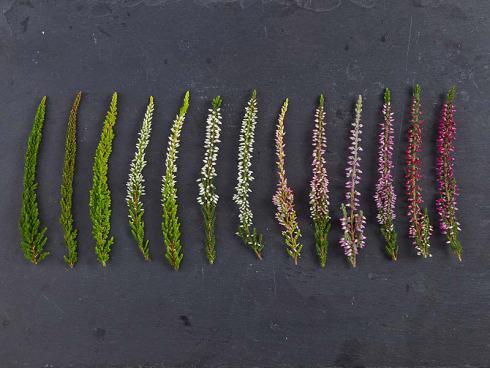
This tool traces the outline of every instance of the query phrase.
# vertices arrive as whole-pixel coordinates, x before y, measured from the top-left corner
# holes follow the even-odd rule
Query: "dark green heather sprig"
[[[109,109],[105,118],[100,140],[96,150],[93,168],[93,183],[90,191],[89,206],[92,225],[92,234],[96,242],[95,251],[98,259],[105,268],[110,256],[111,246],[114,241],[114,236],[109,237],[110,233],[111,201],[111,195],[107,178],[109,157],[112,151],[112,144],[114,136],[113,128],[116,122],[117,114],[117,93],[115,92],[112,97]]]
[[[143,204],[141,198],[145,195],[144,178],[142,172],[147,163],[145,159],[145,151],[149,143],[152,125],[152,119],[154,107],[153,97],[151,95],[139,134],[136,146],[136,152],[130,166],[129,178],[127,184],[127,194],[126,198],[129,214],[129,223],[132,236],[137,243],[138,247],[146,261],[150,261],[149,246],[149,241],[145,239],[145,226],[143,218],[144,212]]]
[[[46,226],[40,230],[39,211],[37,197],[36,167],[39,148],[42,137],[42,129],[44,125],[46,97],[44,96],[41,101],[37,110],[31,132],[28,140],[25,158],[22,201],[19,227],[21,234],[21,245],[25,258],[35,264],[37,264],[45,258],[49,253],[44,248],[47,238],[45,234],[47,230]]]
[[[320,95],[319,105],[316,110],[315,117],[315,123],[312,142],[313,146],[312,179],[310,185],[310,210],[314,228],[315,242],[316,250],[321,266],[325,268],[328,249],[328,236],[331,226],[331,218],[329,210],[329,183],[326,166],[325,157],[326,144],[325,121],[324,96]]]
[[[215,217],[215,211],[219,197],[216,191],[216,187],[214,183],[214,179],[217,175],[215,167],[218,154],[218,143],[220,142],[221,120],[220,107],[223,100],[218,96],[213,99],[212,105],[207,118],[206,133],[204,145],[205,149],[204,159],[203,160],[204,164],[201,170],[200,178],[198,179],[199,193],[197,200],[201,207],[204,221],[205,239],[205,249],[207,258],[210,264],[214,264],[216,257]]]
[[[70,112],[66,134],[65,153],[64,163],[62,177],[60,206],[61,208],[60,222],[64,231],[64,241],[68,252],[64,256],[64,260],[69,267],[73,268],[77,261],[77,237],[78,231],[74,226],[74,222],[72,210],[73,190],[73,183],[77,145],[76,135],[77,125],[77,115],[82,93],[79,91],[75,98]]]
[[[376,191],[374,196],[378,212],[377,219],[380,225],[381,232],[385,239],[385,251],[392,260],[396,261],[398,254],[397,235],[394,224],[395,217],[395,207],[396,195],[394,189],[392,171],[394,165],[392,160],[394,139],[393,119],[393,115],[391,107],[391,97],[390,90],[387,88],[384,95],[384,103],[382,111],[383,115],[383,120],[381,123],[381,131],[379,135],[378,156],[378,180],[376,186]]]
[[[242,122],[239,140],[238,167],[238,179],[233,198],[239,209],[239,226],[236,234],[240,237],[246,246],[253,250],[258,259],[262,259],[261,253],[263,249],[262,235],[258,233],[253,223],[253,215],[250,204],[249,195],[251,191],[251,183],[254,179],[252,175],[253,171],[251,169],[255,127],[257,123],[257,107],[256,90],[254,90],[245,110],[245,115]]]
[[[166,249],[165,258],[174,270],[179,270],[183,255],[180,240],[180,223],[178,215],[177,191],[175,174],[177,171],[176,161],[180,144],[180,137],[186,114],[189,104],[189,91],[186,91],[183,103],[173,123],[170,134],[168,144],[165,164],[166,168],[162,183],[162,196],[163,216],[162,227]]]
[[[276,191],[273,197],[273,202],[276,207],[276,218],[283,229],[282,233],[286,247],[286,251],[293,260],[295,265],[297,265],[301,252],[303,246],[300,242],[301,234],[294,205],[294,194],[287,181],[285,169],[285,145],[284,138],[285,134],[284,121],[288,106],[288,100],[287,97],[282,106],[277,125],[276,132],[275,141],[277,161],[276,161],[279,180],[277,184]]]

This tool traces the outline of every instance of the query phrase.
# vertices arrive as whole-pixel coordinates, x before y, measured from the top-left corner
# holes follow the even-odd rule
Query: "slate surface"
[[[2,226],[0,253],[0,367],[239,367],[486,366],[490,364],[490,282],[488,238],[490,221],[488,140],[489,128],[490,2],[421,0],[407,1],[343,0],[273,1],[219,1],[113,0],[99,1],[2,1],[0,18],[1,127],[0,144],[0,218]],[[457,175],[461,188],[460,213],[465,260],[459,265],[436,231],[432,244],[433,259],[418,259],[406,237],[407,227],[402,182],[410,87],[421,82],[423,109],[425,113],[423,167],[424,197],[435,222],[434,200],[435,137],[442,96],[452,84],[457,84]],[[375,153],[382,92],[386,86],[392,87],[396,126],[396,175],[399,205],[400,260],[395,264],[383,255],[372,196],[375,183]],[[116,241],[109,266],[103,270],[94,257],[87,206],[92,160],[105,112],[113,90],[120,92],[120,107],[110,171],[113,200],[113,231]],[[343,174],[354,101],[359,92],[365,96],[362,200],[368,219],[368,248],[360,255],[357,270],[350,270],[339,248],[339,206],[344,194]],[[27,264],[20,251],[18,227],[24,151],[37,104],[45,93],[49,97],[39,168],[41,218],[48,227],[50,257],[37,267]],[[252,197],[258,226],[264,233],[266,246],[261,263],[233,236],[238,222],[232,196],[236,178],[237,139],[244,106],[252,88],[258,88],[259,117],[255,159],[256,180]],[[315,103],[320,92],[326,92],[327,105],[328,161],[334,222],[327,270],[320,269],[315,258],[308,212],[308,185],[310,174],[310,141]],[[170,126],[186,89],[191,89],[191,107],[183,132],[178,174],[185,258],[180,273],[175,273],[163,262],[159,194],[164,150]],[[216,266],[207,265],[203,251],[200,210],[196,203],[196,179],[200,168],[206,109],[215,95],[223,95],[223,141],[219,159],[218,257]],[[301,264],[294,268],[283,249],[279,229],[274,220],[271,199],[275,186],[273,138],[274,128],[281,101],[289,95],[291,106],[286,118],[287,169],[290,182],[295,191],[305,245]],[[147,178],[146,218],[153,263],[144,264],[129,236],[124,198],[128,167],[149,94],[154,94],[157,106],[145,174]],[[58,203],[66,120],[76,90],[84,90],[79,117],[79,149],[74,200],[76,224],[80,230],[80,261],[74,271],[64,267]]]

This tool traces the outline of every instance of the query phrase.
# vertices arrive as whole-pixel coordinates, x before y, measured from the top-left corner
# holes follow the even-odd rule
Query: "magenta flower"
[[[374,196],[378,212],[377,217],[378,221],[381,226],[381,231],[386,241],[385,250],[392,260],[397,260],[398,250],[398,246],[396,241],[397,235],[394,227],[396,195],[394,191],[392,172],[393,166],[392,156],[393,154],[394,135],[393,122],[393,114],[391,110],[391,97],[390,90],[387,88],[384,95],[383,115],[384,119],[381,123],[381,132],[379,136],[378,163],[378,173],[379,177],[376,186],[376,192]]]
[[[315,114],[315,125],[312,138],[314,150],[312,155],[313,157],[312,168],[313,174],[310,186],[310,205],[311,217],[313,221],[316,249],[317,254],[319,258],[321,266],[325,268],[328,249],[328,234],[331,226],[329,208],[329,192],[328,188],[329,182],[327,174],[325,158],[324,158],[326,147],[325,122],[324,96],[320,95],[319,105]]]
[[[343,233],[340,243],[352,267],[356,267],[356,257],[360,249],[365,248],[365,237],[364,233],[365,223],[365,218],[362,211],[359,208],[359,202],[360,192],[355,188],[360,182],[362,172],[360,169],[360,153],[362,149],[360,145],[361,140],[360,136],[362,132],[361,116],[362,108],[362,96],[359,94],[355,109],[355,119],[352,125],[350,140],[351,144],[349,148],[350,154],[348,158],[348,165],[346,171],[347,180],[346,185],[347,192],[345,197],[346,203],[341,205],[343,216],[341,220],[341,226]]]
[[[294,195],[290,187],[288,186],[285,169],[285,153],[284,149],[285,145],[284,140],[285,133],[284,126],[284,121],[288,106],[288,99],[286,99],[281,110],[278,121],[275,140],[277,160],[277,166],[279,178],[276,192],[273,197],[273,203],[277,206],[276,218],[283,229],[282,233],[286,246],[286,251],[292,258],[296,266],[303,246],[299,241],[301,234],[294,205]]]
[[[411,124],[408,134],[408,145],[406,153],[406,162],[407,166],[406,181],[406,191],[408,199],[409,236],[413,241],[417,254],[426,258],[431,256],[429,249],[430,247],[430,237],[433,230],[429,218],[427,208],[422,211],[423,201],[419,182],[421,178],[420,167],[421,161],[418,155],[421,149],[422,141],[422,133],[421,126],[423,122],[421,118],[421,104],[420,100],[421,88],[417,83],[412,99],[411,112]]]
[[[440,231],[447,236],[447,242],[460,262],[462,255],[462,247],[457,235],[461,231],[460,225],[456,218],[457,205],[456,200],[459,193],[454,174],[454,142],[456,131],[454,116],[455,110],[453,102],[455,97],[456,91],[455,86],[449,90],[447,97],[447,101],[444,105],[442,111],[442,115],[439,126],[437,145],[437,150],[438,154],[437,161],[437,177],[439,197],[436,201],[436,205],[439,216],[439,223]]]

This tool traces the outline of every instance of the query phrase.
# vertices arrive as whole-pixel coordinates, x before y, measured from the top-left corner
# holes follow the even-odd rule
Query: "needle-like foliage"
[[[355,119],[352,125],[350,138],[351,142],[349,149],[348,165],[346,169],[346,185],[347,192],[345,197],[346,203],[341,205],[341,208],[343,216],[341,220],[341,226],[343,233],[340,243],[352,267],[356,267],[356,261],[359,250],[365,247],[365,237],[364,233],[365,223],[365,217],[362,210],[360,210],[359,198],[361,194],[357,189],[361,179],[362,172],[360,168],[360,163],[361,159],[360,154],[362,150],[361,144],[361,137],[363,124],[361,123],[362,103],[362,96],[359,94],[355,109]]]
[[[325,268],[328,249],[328,236],[331,226],[331,218],[329,210],[329,182],[327,173],[325,157],[326,144],[324,96],[320,95],[319,105],[316,110],[315,117],[315,125],[313,131],[312,145],[313,145],[312,179],[310,185],[310,192],[309,199],[311,216],[314,227],[315,242],[316,250],[321,266]]]
[[[276,206],[276,218],[283,229],[282,234],[284,238],[287,253],[292,257],[295,265],[298,263],[303,245],[299,242],[301,234],[294,205],[294,195],[292,190],[287,183],[285,168],[285,144],[284,140],[285,134],[284,121],[288,106],[288,101],[287,97],[282,106],[279,116],[276,131],[275,141],[277,161],[277,168],[279,179],[275,195],[273,197],[273,202]]]
[[[411,124],[408,134],[408,145],[406,153],[406,162],[407,166],[406,179],[406,191],[408,199],[409,236],[413,241],[417,254],[425,258],[431,257],[430,250],[430,237],[433,230],[429,218],[427,207],[422,211],[423,200],[422,195],[422,189],[419,183],[421,179],[421,161],[419,155],[422,145],[422,131],[421,127],[423,123],[422,118],[420,95],[421,95],[421,87],[417,84],[412,98],[411,111]]]
[[[76,136],[77,126],[77,115],[82,93],[79,91],[75,98],[70,112],[66,134],[65,153],[64,163],[62,177],[60,206],[61,208],[60,222],[64,231],[64,241],[68,252],[64,256],[64,260],[69,267],[73,268],[77,261],[78,257],[78,252],[77,237],[78,231],[74,226],[74,222],[72,210],[73,190],[73,182],[75,167],[77,144]]]
[[[239,226],[236,234],[242,239],[243,243],[255,253],[258,259],[262,259],[262,252],[264,245],[262,239],[262,235],[258,233],[253,223],[253,215],[250,203],[251,183],[254,179],[251,168],[255,129],[257,122],[257,105],[256,90],[254,90],[245,110],[245,114],[242,122],[239,140],[238,165],[238,178],[233,199],[237,205],[239,210]]]
[[[177,189],[176,184],[177,161],[178,149],[180,145],[180,137],[185,118],[189,105],[189,91],[186,91],[183,103],[173,123],[168,143],[165,163],[166,169],[162,184],[162,196],[163,216],[162,227],[166,249],[165,258],[174,270],[179,270],[183,256],[180,238],[180,222],[178,216]]]
[[[397,235],[394,224],[396,195],[394,189],[392,172],[393,166],[393,159],[392,161],[394,138],[393,119],[393,115],[391,107],[391,94],[389,89],[387,88],[384,95],[383,116],[383,120],[381,123],[381,132],[379,135],[378,158],[378,180],[376,186],[375,200],[378,212],[377,217],[378,221],[381,226],[381,231],[385,239],[385,251],[392,260],[396,261],[398,254]]]
[[[462,246],[458,236],[461,229],[456,216],[457,206],[457,197],[459,194],[459,189],[456,182],[454,171],[454,143],[456,132],[456,128],[454,116],[455,113],[454,100],[457,88],[453,87],[448,91],[447,100],[443,107],[441,120],[439,126],[437,145],[438,158],[437,159],[437,179],[438,183],[439,197],[436,201],[436,205],[439,216],[439,227],[442,233],[446,235],[447,242],[460,262],[462,258]]]
[[[90,215],[92,223],[92,234],[96,242],[95,251],[98,259],[105,268],[110,256],[111,247],[114,241],[114,237],[110,235],[111,199],[111,195],[107,179],[109,158],[112,151],[112,144],[114,137],[114,128],[117,116],[117,93],[115,92],[112,97],[109,109],[105,118],[99,143],[95,155],[93,167],[93,183],[90,191],[89,202]]]
[[[31,132],[28,140],[25,158],[22,201],[20,219],[19,225],[21,234],[21,245],[25,258],[35,264],[37,264],[45,258],[49,253],[43,249],[47,240],[46,234],[47,228],[40,228],[39,211],[37,196],[37,190],[38,184],[36,181],[36,173],[38,152],[42,137],[42,129],[44,124],[45,114],[46,98],[44,95],[38,107]]]
[[[217,174],[215,168],[219,150],[218,143],[220,142],[221,120],[220,107],[223,100],[218,96],[213,99],[212,105],[207,118],[205,142],[204,143],[205,151],[200,178],[198,179],[199,193],[197,200],[201,207],[204,222],[205,238],[205,250],[207,258],[210,264],[214,264],[216,257],[215,215],[215,212],[219,197],[216,191],[216,187],[214,183],[214,179]]]
[[[130,166],[129,178],[127,184],[127,194],[126,198],[129,214],[129,222],[131,234],[136,242],[141,253],[146,261],[150,261],[149,246],[149,241],[145,239],[145,224],[143,219],[144,211],[142,200],[145,193],[143,170],[147,163],[145,159],[145,151],[149,143],[151,134],[154,105],[153,97],[151,95],[139,134],[136,146],[136,152]]]

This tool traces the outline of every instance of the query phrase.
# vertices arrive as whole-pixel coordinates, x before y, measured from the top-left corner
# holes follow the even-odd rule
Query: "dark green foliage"
[[[21,212],[19,225],[21,234],[21,247],[26,259],[32,262],[33,264],[37,264],[45,258],[49,253],[43,249],[47,240],[46,234],[47,228],[45,227],[40,230],[39,211],[37,197],[36,167],[39,148],[42,137],[42,130],[44,122],[45,114],[46,97],[44,96],[41,101],[37,110],[31,132],[28,141],[25,159],[23,188]]]
[[[110,252],[114,239],[110,234],[111,200],[111,195],[107,179],[109,157],[112,151],[112,144],[114,136],[113,128],[116,122],[117,112],[117,93],[115,92],[112,97],[111,103],[105,119],[99,143],[96,150],[93,168],[93,182],[89,201],[90,215],[92,223],[92,234],[96,242],[95,251],[98,259],[104,267],[109,259]]]
[[[61,198],[60,203],[61,211],[60,222],[64,231],[64,239],[67,249],[67,253],[64,257],[65,262],[72,269],[77,261],[77,239],[78,230],[73,226],[74,222],[72,211],[73,185],[77,145],[76,137],[77,123],[77,114],[82,92],[79,92],[75,97],[69,117],[66,136],[64,164],[63,169],[61,189]]]

